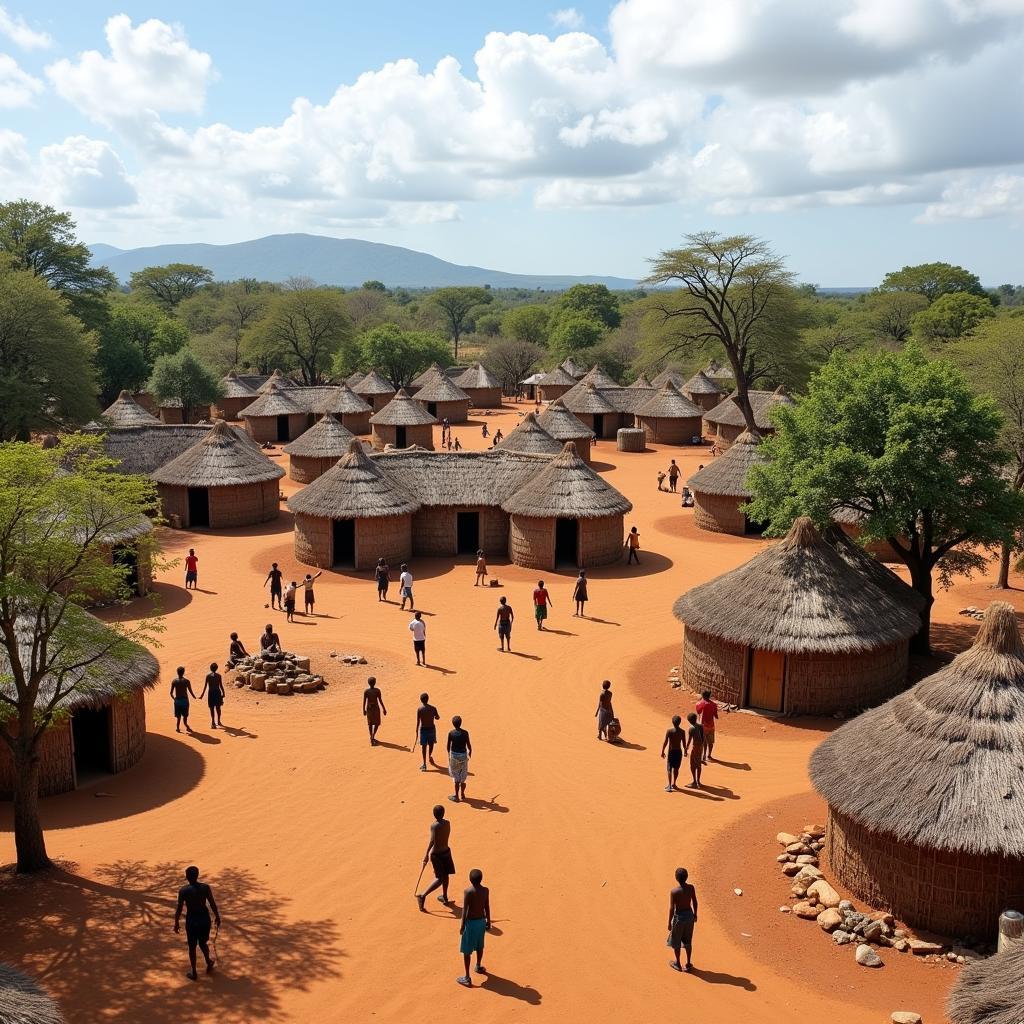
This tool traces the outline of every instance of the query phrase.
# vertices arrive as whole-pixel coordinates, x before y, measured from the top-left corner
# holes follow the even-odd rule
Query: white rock
[[[891,1020],[892,1024],[922,1024],[922,1018],[920,1014],[912,1011],[894,1011],[891,1015]]]
[[[875,968],[883,966],[883,962],[881,958],[870,945],[862,944],[858,945],[855,954],[855,958],[857,963],[862,966]]]
[[[739,888],[734,888],[734,894],[737,896],[742,896],[743,894],[743,890]]]

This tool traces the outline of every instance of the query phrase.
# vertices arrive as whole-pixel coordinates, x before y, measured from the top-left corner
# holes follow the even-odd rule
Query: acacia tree
[[[977,275],[961,267],[942,262],[936,262],[911,266],[904,266],[901,270],[887,273],[880,287],[881,291],[915,292],[925,297],[930,304],[942,294],[965,292],[980,296],[987,296]]]
[[[499,339],[488,345],[481,360],[486,367],[498,376],[507,391],[515,391],[519,383],[529,374],[545,355],[545,351],[538,345],[528,341],[509,339]]]
[[[461,336],[467,328],[471,319],[471,311],[477,306],[490,303],[493,298],[489,290],[477,287],[444,287],[436,290],[430,297],[429,302],[442,313],[452,342],[455,362],[458,362],[459,343]]]
[[[130,277],[130,287],[133,292],[137,292],[173,313],[181,301],[194,295],[201,286],[213,280],[213,273],[208,269],[198,265],[182,263],[172,263],[164,266],[148,267],[132,273]]]
[[[1008,457],[1001,438],[1002,418],[990,399],[975,396],[963,374],[948,361],[929,362],[915,345],[898,352],[866,352],[852,358],[837,353],[810,380],[806,396],[794,406],[778,406],[773,412],[777,432],[762,442],[766,462],[751,469],[747,480],[753,496],[746,512],[752,519],[768,523],[770,534],[782,535],[798,515],[807,515],[824,527],[840,509],[857,514],[863,542],[886,540],[907,565],[913,587],[925,599],[921,629],[914,641],[915,651],[928,653],[934,574],[946,588],[955,572],[969,574],[987,564],[985,548],[1010,541],[1024,514],[1024,498],[1010,487],[1003,473]]]
[[[433,363],[443,364],[449,356],[449,348],[444,340],[431,333],[422,331],[404,331],[395,324],[389,323],[371,329],[360,336],[361,365],[378,369],[397,388],[408,387],[414,378]],[[337,366],[341,372],[345,367]]]
[[[75,435],[48,451],[35,444],[11,443],[0,445],[0,740],[9,748],[14,768],[14,827],[18,871],[34,871],[50,866],[38,806],[41,746],[46,729],[68,715],[68,704],[117,678],[111,667],[138,654],[137,642],[151,639],[161,626],[157,620],[143,620],[131,626],[103,624],[80,607],[88,599],[128,596],[126,566],[111,563],[107,538],[133,526],[157,501],[155,487],[147,478],[111,472],[116,463],[104,455],[98,438]],[[148,534],[136,543],[151,544]]]
[[[223,386],[213,372],[207,367],[187,348],[176,353],[159,357],[156,361],[147,388],[159,403],[175,402],[181,404],[183,421],[187,423],[191,421],[197,407],[210,404],[223,393]]]

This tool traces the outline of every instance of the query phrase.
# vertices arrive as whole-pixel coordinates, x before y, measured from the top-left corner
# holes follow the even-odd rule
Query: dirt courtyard
[[[708,1024],[840,1019],[849,1024],[885,1022],[894,1009],[915,1010],[935,1024],[958,969],[883,950],[884,969],[866,971],[813,924],[779,913],[790,886],[777,870],[775,835],[824,818],[824,808],[807,781],[807,756],[834,723],[726,715],[703,792],[666,793],[659,749],[670,714],[692,711],[692,695],[668,687],[668,670],[679,662],[681,628],[670,609],[679,593],[747,560],[763,542],[697,532],[677,496],[657,491],[656,472],[675,457],[687,479],[710,449],[617,453],[611,440],[594,448],[595,467],[635,504],[625,523],[640,529],[641,563],[592,570],[587,618],[572,617],[573,573],[541,574],[489,559],[501,588],[475,589],[472,560],[415,559],[415,596],[427,623],[427,668],[415,667],[407,613],[397,610],[397,581],[381,605],[369,574],[326,572],[317,582],[317,616],[287,624],[261,588],[271,561],[280,561],[287,581],[304,573],[292,555],[290,514],[262,527],[222,532],[162,531],[166,556],[180,558],[193,546],[199,558],[199,590],[185,592],[181,564],[164,572],[156,585],[167,625],[158,651],[162,680],[147,697],[148,747],[141,764],[43,804],[49,851],[61,868],[38,879],[0,875],[0,958],[39,978],[74,1023],[178,1024],[272,1022],[401,1022],[467,1015],[481,1022],[699,1020]],[[319,694],[283,697],[227,687],[223,730],[211,731],[204,701],[193,704],[193,735],[176,734],[168,689],[176,665],[184,665],[198,695],[210,661],[224,662],[233,629],[253,651],[265,622],[274,622],[287,649],[309,655],[331,685]],[[184,939],[172,933],[175,894],[189,863],[199,864],[222,909],[216,974],[189,982]],[[439,764],[451,715],[461,714],[474,748],[466,804],[447,803],[451,783],[443,767],[420,773],[414,710],[424,689],[441,712]],[[480,867],[491,890],[495,927],[486,940],[487,976],[459,988],[458,917],[468,870]],[[436,802],[452,820],[454,910],[429,899],[423,915],[412,898]],[[679,865],[688,867],[700,901],[691,976],[668,970],[667,895]],[[966,647],[978,624],[957,616],[957,608],[1001,598],[1024,608],[1020,592],[994,593],[977,577],[939,596],[934,615],[937,646],[948,651]],[[601,680],[611,679],[624,744],[597,743],[594,714]],[[479,424],[508,432],[531,406],[524,403],[453,429],[465,448],[486,447]],[[369,674],[376,674],[387,708],[378,748],[370,748],[360,700]],[[498,653],[493,623],[499,595],[515,610],[514,655]],[[535,629],[530,592],[542,575],[553,598],[547,632]],[[10,804],[0,804],[0,864],[14,861]],[[148,605],[138,601],[103,617],[140,617]],[[362,654],[369,664],[348,667],[330,656]],[[882,767],[865,784],[898,785]]]

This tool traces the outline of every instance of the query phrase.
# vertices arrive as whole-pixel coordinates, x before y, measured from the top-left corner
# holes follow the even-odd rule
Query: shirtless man
[[[176,732],[181,732],[180,727],[183,720],[186,730],[191,733],[193,731],[188,723],[190,703],[189,698],[195,699],[195,695],[191,687],[191,683],[184,675],[185,667],[177,667],[177,677],[172,680],[170,689],[176,721]]]
[[[672,727],[666,731],[661,750],[661,757],[666,759],[666,747],[668,748],[667,767],[668,784],[665,788],[666,792],[671,792],[675,789],[679,770],[682,763],[683,749],[686,738],[686,732],[681,727],[681,717],[677,715],[672,717]]]
[[[228,669],[231,669],[244,658],[249,656],[244,644],[239,639],[237,632],[231,632],[230,637],[229,654],[227,662]]]
[[[376,685],[376,678],[371,676],[368,680],[368,686],[363,695],[363,715],[366,717],[371,745],[377,745],[376,735],[381,723],[381,713],[387,715],[381,692]]]
[[[674,951],[675,959],[668,963],[673,970],[690,973],[692,969],[691,955],[693,929],[697,919],[698,903],[694,886],[687,882],[688,872],[686,868],[678,868],[674,874],[678,885],[671,890],[668,923],[669,936],[667,943]],[[680,947],[686,949],[686,964],[684,968],[680,962]]]
[[[199,699],[206,695],[211,718],[211,728],[215,729],[221,724],[221,713],[225,695],[225,690],[222,677],[218,670],[218,664],[213,662],[210,666],[210,671],[207,675]]]
[[[503,596],[499,600],[494,627],[497,631],[500,643],[499,650],[503,652],[507,649],[511,653],[511,635],[514,613],[511,607],[507,602],[507,598]]]
[[[489,899],[489,889],[482,885],[483,874],[480,869],[472,869],[469,876],[470,885],[464,892],[463,914],[460,929],[460,947],[464,960],[464,975],[456,979],[461,986],[472,987],[470,968],[471,955],[475,952],[476,956],[475,973],[480,974],[487,974],[482,964],[485,933],[491,926],[491,909]]]
[[[610,680],[604,680],[602,684],[602,689],[599,695],[599,702],[595,714],[598,729],[597,736],[598,740],[607,739],[607,728],[614,718],[613,699]]]
[[[692,779],[687,788],[700,789],[705,738],[703,727],[699,724],[696,714],[691,712],[687,717],[689,725],[688,733],[689,763]],[[688,745],[684,744],[684,751]]]
[[[425,912],[425,900],[430,893],[440,887],[443,891],[437,898],[439,903],[449,904],[448,889],[450,876],[456,872],[449,844],[452,823],[445,819],[445,808],[437,804],[433,809],[434,822],[430,825],[430,837],[423,861],[424,866],[430,861],[435,876],[434,880],[422,894],[416,895],[420,911]]]
[[[210,956],[208,943],[211,927],[210,915],[207,904],[212,911],[218,930],[221,922],[218,908],[209,885],[198,881],[199,869],[195,866],[189,866],[184,873],[188,883],[179,889],[174,922],[174,933],[180,933],[180,919],[183,908],[185,909],[185,923],[191,969],[187,976],[193,981],[197,980],[196,959],[196,948],[201,949],[205,959],[207,973],[213,972],[215,962]]]
[[[433,752],[437,737],[435,723],[440,717],[436,708],[429,703],[429,695],[425,692],[420,695],[421,704],[416,710],[416,725],[419,743],[421,747],[422,759],[421,771],[426,772],[428,755],[431,765],[435,764],[433,757]]]
[[[264,631],[260,638],[260,644],[261,652],[279,653],[281,649],[279,636],[274,630],[272,624],[267,623]]]
[[[264,585],[270,584],[270,605],[271,609],[276,607],[279,611],[282,607],[283,579],[283,572],[278,568],[278,563],[274,562],[265,580]]]

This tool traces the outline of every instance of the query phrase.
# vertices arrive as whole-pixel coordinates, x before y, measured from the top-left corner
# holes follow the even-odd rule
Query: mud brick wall
[[[648,440],[654,443],[677,445],[690,445],[693,437],[702,435],[702,422],[700,417],[672,418],[645,417],[641,416],[640,421],[646,431]]]
[[[622,514],[597,518],[578,519],[579,526],[578,541],[578,566],[584,568],[609,564],[625,558]],[[642,548],[639,557],[643,558]]]
[[[746,522],[744,514],[740,510],[741,505],[745,504],[746,499],[727,496],[705,494],[693,490],[694,500],[694,523],[701,530],[742,536],[745,532]]]
[[[740,706],[743,702],[747,665],[747,648],[710,635],[688,627],[685,631],[682,653],[681,679],[693,691],[699,693],[706,689],[711,691],[714,700]]]
[[[510,555],[513,562],[521,567],[549,570],[554,568],[555,522],[553,518],[536,518],[513,515],[510,521]]]
[[[277,479],[250,484],[209,488],[209,502],[210,528],[220,529],[257,524],[275,519],[280,512],[279,485]]]
[[[785,710],[794,714],[831,715],[838,711],[846,712],[877,705],[906,688],[908,663],[908,641],[903,642],[876,650],[852,655],[797,654],[787,657],[785,689]]]
[[[40,796],[46,796],[73,790],[75,785],[70,719],[65,720],[45,731],[39,743],[40,769]],[[5,743],[0,743],[0,798],[11,799],[13,795],[14,775],[13,762],[9,748]]]
[[[388,564],[394,566],[409,559],[413,550],[412,515],[365,518],[356,521],[356,568],[362,570],[372,569],[380,557],[384,557]]]
[[[508,550],[508,515],[497,508],[482,506],[443,506],[423,508],[413,515],[413,550],[415,554],[425,556],[449,556],[457,554],[457,518],[459,512],[475,512],[479,514],[479,535],[481,547],[489,555],[505,554]]]
[[[371,409],[365,411],[349,413],[343,413],[340,418],[343,426],[355,435],[365,435],[370,433],[370,417],[372,413]]]

